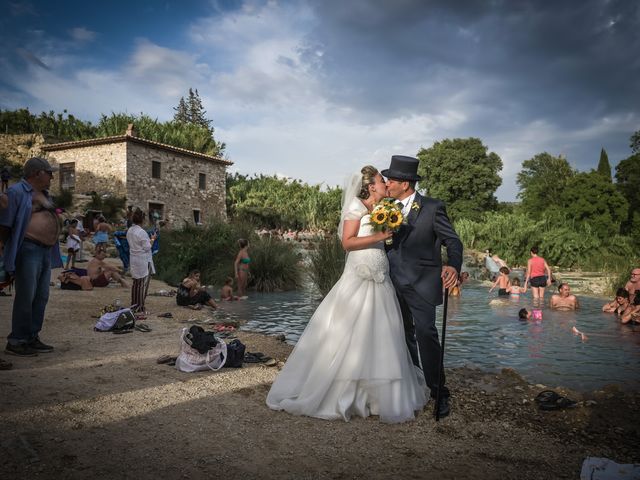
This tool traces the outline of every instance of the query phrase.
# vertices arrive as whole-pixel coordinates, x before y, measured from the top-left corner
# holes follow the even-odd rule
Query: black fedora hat
[[[397,155],[393,155],[391,158],[391,163],[389,168],[380,172],[384,177],[398,180],[409,181],[419,181],[422,177],[417,173],[419,162],[416,158],[407,156]]]

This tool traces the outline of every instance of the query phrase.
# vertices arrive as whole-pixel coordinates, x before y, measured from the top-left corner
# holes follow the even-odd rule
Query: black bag
[[[127,330],[131,330],[135,328],[135,315],[130,311],[132,310],[127,310],[119,315],[116,320],[115,324],[113,326],[110,331],[114,331],[118,332]]]
[[[196,325],[190,326],[189,332],[185,336],[185,340],[189,345],[200,353],[205,354],[217,345],[219,341],[215,336],[215,333],[211,331],[206,331],[201,327]]]
[[[227,344],[227,357],[225,362],[224,367],[233,368],[238,368],[242,367],[246,346],[237,339],[233,339],[230,343]]]

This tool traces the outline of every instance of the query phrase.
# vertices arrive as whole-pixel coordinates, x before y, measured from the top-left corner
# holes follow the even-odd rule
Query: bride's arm
[[[357,236],[360,226],[360,220],[344,220],[343,227],[342,246],[347,251],[353,251],[368,248],[374,244],[383,241],[392,236],[392,232],[376,232],[369,236],[359,237]]]

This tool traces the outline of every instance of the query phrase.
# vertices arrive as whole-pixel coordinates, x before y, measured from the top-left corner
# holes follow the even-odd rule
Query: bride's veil
[[[362,172],[355,172],[349,175],[345,181],[342,194],[341,213],[340,222],[338,226],[338,235],[340,239],[342,239],[343,231],[343,224],[349,208],[354,198],[356,198],[362,187]]]

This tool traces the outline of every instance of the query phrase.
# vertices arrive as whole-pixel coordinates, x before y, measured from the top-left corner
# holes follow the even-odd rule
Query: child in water
[[[521,287],[519,278],[514,278],[511,285],[507,288],[507,292],[511,295],[511,297],[517,298],[522,294],[526,293],[526,285],[525,287]]]
[[[503,296],[509,295],[508,289],[511,285],[509,277],[510,270],[506,267],[501,267],[499,270],[500,274],[493,284],[489,291],[491,293],[496,286],[499,286],[498,295]]]
[[[542,310],[537,309],[533,309],[530,313],[526,308],[521,308],[518,315],[519,316],[519,320],[523,321],[538,320],[542,320]]]
[[[233,287],[232,289],[233,282],[233,278],[227,277],[224,285],[221,289],[220,299],[229,301],[238,300],[239,297],[233,295]]]

